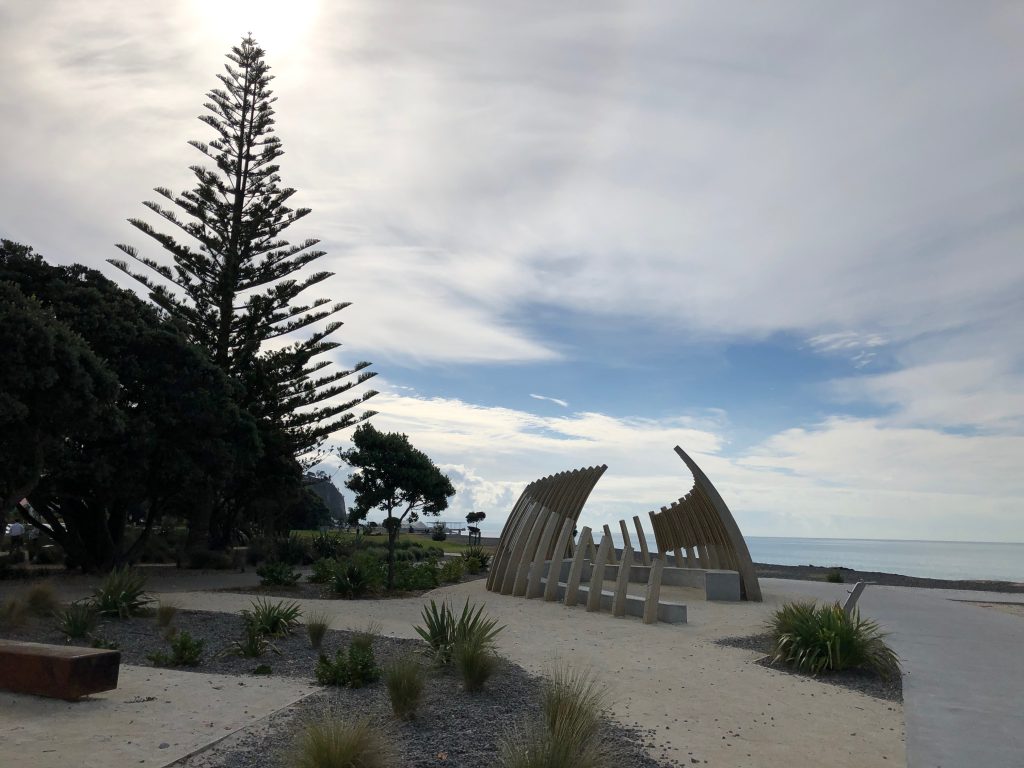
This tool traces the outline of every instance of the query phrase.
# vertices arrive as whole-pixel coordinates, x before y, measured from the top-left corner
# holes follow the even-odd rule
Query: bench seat
[[[116,689],[117,685],[121,652],[116,650],[97,649],[5,640],[0,640],[0,689],[8,691],[73,701],[90,694]]]

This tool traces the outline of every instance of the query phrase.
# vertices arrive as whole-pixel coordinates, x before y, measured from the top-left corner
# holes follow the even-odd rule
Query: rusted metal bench
[[[73,701],[90,694],[116,689],[121,655],[119,651],[0,640],[0,689],[15,692]]]

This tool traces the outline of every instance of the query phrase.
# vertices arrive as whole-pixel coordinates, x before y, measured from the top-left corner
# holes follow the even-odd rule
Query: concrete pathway
[[[879,621],[891,634],[889,640],[903,659],[907,762],[909,768],[1020,768],[1024,763],[1024,617],[1011,613],[1013,603],[1024,602],[1024,595],[869,586],[859,601],[863,614]],[[844,599],[849,586],[762,578],[762,585],[774,592],[785,592],[823,599]],[[1007,612],[980,606],[968,601],[1006,604]]]
[[[316,690],[313,682],[277,677],[241,677],[128,665],[121,665],[118,688],[72,703],[38,697],[0,692],[0,766],[42,768],[116,768],[122,766],[166,766],[259,721]]]

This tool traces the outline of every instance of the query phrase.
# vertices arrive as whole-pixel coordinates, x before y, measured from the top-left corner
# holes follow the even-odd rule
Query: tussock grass
[[[160,600],[156,610],[156,618],[158,626],[165,628],[170,626],[180,607],[178,603],[170,599],[165,598]]]
[[[484,635],[477,633],[459,641],[456,645],[454,651],[454,661],[462,676],[465,689],[469,692],[477,692],[482,691],[487,680],[492,676],[498,665],[498,658],[492,642]]]
[[[554,667],[542,687],[542,709],[546,726],[551,733],[558,731],[581,745],[598,737],[601,714],[608,702],[608,690],[588,671],[574,669],[565,664]]]
[[[366,720],[348,723],[330,718],[310,723],[301,731],[292,748],[287,764],[292,768],[390,768],[396,764],[391,745],[386,733]]]
[[[28,606],[24,601],[17,598],[10,598],[0,606],[0,628],[9,629],[23,626],[27,621],[29,614]]]
[[[414,720],[424,686],[424,672],[422,667],[414,658],[403,656],[386,668],[384,672],[384,680],[395,716],[403,720]]]
[[[319,650],[321,648],[324,637],[330,626],[331,620],[329,616],[326,612],[315,612],[307,615],[306,620],[306,624],[307,634],[312,648]]]
[[[89,636],[96,627],[98,617],[95,609],[90,601],[83,600],[72,603],[65,609],[56,613],[58,628],[68,639],[80,639]]]
[[[32,585],[25,594],[24,601],[27,609],[32,615],[41,617],[46,616],[52,616],[60,607],[54,587],[46,581]]]

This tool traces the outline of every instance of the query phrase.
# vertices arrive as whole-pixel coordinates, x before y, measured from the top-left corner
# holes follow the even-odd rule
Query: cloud
[[[384,393],[373,403],[381,412],[373,421],[379,429],[403,431],[447,472],[459,491],[445,517],[460,520],[467,512],[482,509],[488,513],[487,529],[498,530],[526,483],[561,470],[606,464],[608,468],[584,508],[581,524],[597,526],[640,515],[646,526],[647,513],[686,494],[693,480],[671,448],[678,443],[690,453],[722,493],[745,535],[875,538],[919,538],[1020,540],[1019,510],[1024,502],[1024,481],[1017,469],[1019,455],[1024,455],[1024,437],[1009,435],[958,435],[931,428],[895,426],[880,419],[830,418],[807,427],[783,430],[744,450],[731,450],[726,428],[718,413],[704,418],[625,418],[593,413],[546,417],[513,409],[478,406],[455,399],[413,397]]]
[[[551,402],[564,408],[567,408],[569,404],[567,401],[560,399],[537,394],[529,394],[530,397],[538,400],[547,401]]]

